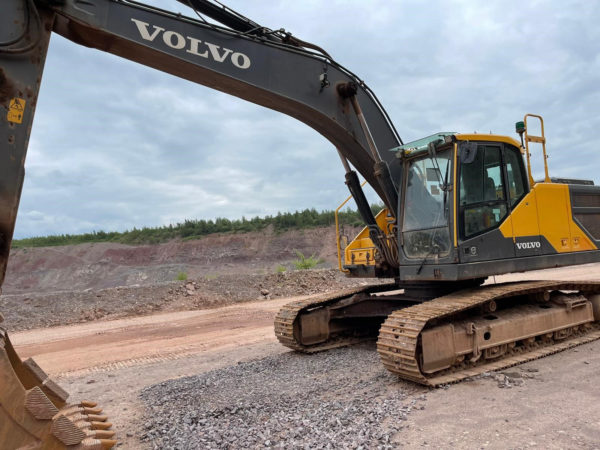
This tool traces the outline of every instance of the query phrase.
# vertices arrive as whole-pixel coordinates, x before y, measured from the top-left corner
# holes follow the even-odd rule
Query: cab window
[[[460,185],[460,206],[463,237],[467,238],[498,226],[506,216],[508,211],[505,194],[501,154],[501,147],[492,145],[479,145],[473,162],[461,164]]]
[[[451,247],[448,223],[448,190],[446,184],[451,185],[452,181],[451,158],[452,153],[449,149],[436,153],[435,157],[427,156],[410,160],[407,169],[403,214],[403,235],[405,255],[409,258],[426,258],[430,256],[448,256]]]
[[[508,193],[511,207],[515,205],[524,195],[526,191],[526,182],[522,156],[517,148],[510,146],[506,146],[504,154],[506,164]]]

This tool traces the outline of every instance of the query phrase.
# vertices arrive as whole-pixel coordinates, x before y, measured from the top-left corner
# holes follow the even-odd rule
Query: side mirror
[[[476,157],[477,153],[477,144],[470,142],[460,142],[459,148],[460,160],[462,164],[469,164],[473,162]]]

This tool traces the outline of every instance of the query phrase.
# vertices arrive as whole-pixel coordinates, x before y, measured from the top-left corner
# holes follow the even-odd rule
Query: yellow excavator
[[[542,117],[528,114],[515,128],[521,140],[499,135],[442,133],[404,144],[376,95],[355,75],[334,60],[326,51],[285,31],[266,28],[219,3],[208,0],[179,0],[198,14],[195,19],[130,0],[2,0],[0,9],[0,287],[4,279],[24,177],[24,163],[51,33],[55,32],[76,43],[110,53],[238,97],[294,117],[316,130],[333,144],[346,171],[345,181],[366,226],[344,249],[339,267],[350,277],[380,278],[392,281],[291,303],[280,310],[275,320],[275,334],[282,344],[298,351],[311,353],[375,337],[383,365],[401,378],[432,386],[453,382],[487,371],[506,367],[600,338],[600,282],[540,281],[482,285],[488,276],[600,261],[600,190],[592,181],[550,178],[546,161],[546,144]],[[93,402],[67,404],[67,394],[31,360],[23,362],[14,351],[5,328],[0,328],[0,447],[4,449],[106,449],[116,445],[110,423]],[[385,209],[374,217],[360,183],[359,172],[384,202]],[[534,146],[541,147],[545,171],[544,180],[534,181],[530,162]],[[533,120],[541,131],[533,135],[528,129]]]

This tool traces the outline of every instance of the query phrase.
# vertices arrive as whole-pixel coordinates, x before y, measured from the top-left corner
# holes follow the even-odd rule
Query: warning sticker
[[[25,109],[26,100],[19,98],[13,98],[10,102],[7,116],[7,120],[10,122],[20,124],[22,123]]]

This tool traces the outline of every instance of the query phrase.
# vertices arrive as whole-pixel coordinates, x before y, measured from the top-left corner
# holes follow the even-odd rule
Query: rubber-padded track
[[[394,311],[381,326],[377,346],[382,362],[387,369],[403,378],[425,385],[434,386],[456,382],[486,372],[506,368],[595,340],[600,338],[600,331],[592,330],[587,334],[570,338],[559,343],[532,350],[526,353],[513,354],[501,359],[449,372],[445,370],[441,375],[421,373],[419,364],[420,358],[419,335],[431,320],[447,319],[456,314],[485,304],[493,300],[497,302],[505,298],[552,290],[577,291],[592,293],[600,293],[600,282],[529,281],[525,282],[508,283],[462,290],[421,304]]]

